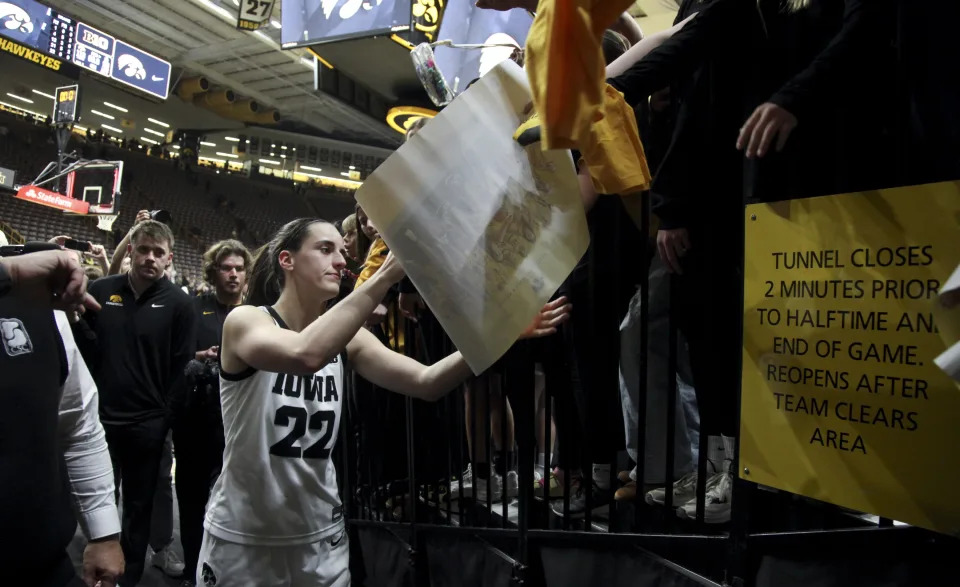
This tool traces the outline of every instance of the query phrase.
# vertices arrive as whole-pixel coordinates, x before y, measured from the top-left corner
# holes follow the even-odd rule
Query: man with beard
[[[204,253],[204,278],[214,291],[195,297],[194,310],[198,325],[195,357],[187,367],[189,392],[184,403],[177,406],[173,428],[177,457],[176,484],[180,515],[181,539],[184,551],[185,572],[182,586],[193,586],[203,533],[203,523],[205,508],[211,488],[221,471],[224,446],[224,434],[219,395],[218,355],[224,321],[231,310],[242,303],[248,270],[252,265],[251,254],[241,242],[230,239],[215,243]]]
[[[91,358],[94,378],[100,391],[100,413],[117,481],[121,485],[123,502],[121,543],[127,565],[120,585],[136,585],[143,572],[146,551],[150,536],[151,519],[164,445],[174,407],[185,394],[184,368],[196,351],[196,315],[190,298],[163,275],[172,260],[174,237],[169,227],[157,221],[147,220],[137,224],[131,233],[127,251],[131,258],[130,273],[106,277],[91,285],[89,292],[103,308],[98,312],[87,312],[84,317],[93,335],[88,342],[93,347],[85,355]]]

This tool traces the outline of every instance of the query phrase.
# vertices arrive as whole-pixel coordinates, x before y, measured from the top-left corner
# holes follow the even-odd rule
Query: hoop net
[[[112,231],[112,227],[119,215],[117,214],[98,214],[97,217],[97,225],[98,229],[109,232]]]

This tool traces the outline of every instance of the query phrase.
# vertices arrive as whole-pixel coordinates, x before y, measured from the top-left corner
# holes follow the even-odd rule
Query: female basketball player
[[[201,585],[312,586],[349,586],[348,549],[334,466],[330,459],[340,423],[344,361],[349,360],[357,373],[378,386],[421,399],[437,400],[467,378],[471,372],[458,352],[429,367],[388,349],[362,326],[389,287],[404,277],[403,270],[392,254],[367,282],[328,310],[327,302],[337,296],[344,262],[342,237],[333,225],[317,219],[301,219],[286,224],[259,253],[251,275],[248,305],[233,310],[225,322],[221,350],[221,394],[226,440],[223,469],[208,504],[197,582]],[[524,336],[545,336],[568,317],[570,308],[562,298],[545,306]]]

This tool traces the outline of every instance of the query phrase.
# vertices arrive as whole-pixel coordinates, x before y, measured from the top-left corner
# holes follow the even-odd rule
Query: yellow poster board
[[[937,290],[960,263],[960,181],[748,206],[746,218],[740,477],[750,481],[952,535],[960,535],[960,504],[956,489],[960,484],[960,387],[934,365],[934,359],[949,346],[943,333],[954,329],[944,321],[957,318],[938,309]]]

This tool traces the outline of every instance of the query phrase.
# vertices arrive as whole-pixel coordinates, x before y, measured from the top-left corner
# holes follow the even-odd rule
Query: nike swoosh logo
[[[212,311],[205,311],[204,310],[203,315],[210,315],[215,313]]]
[[[340,534],[339,539],[335,541],[331,541],[331,547],[336,547],[341,542],[342,542],[345,532]]]
[[[151,307],[154,308],[160,308],[164,307],[164,305],[152,304]]]
[[[153,75],[154,76],[151,76],[152,81],[157,82],[165,80],[163,79],[165,78],[161,77]]]

